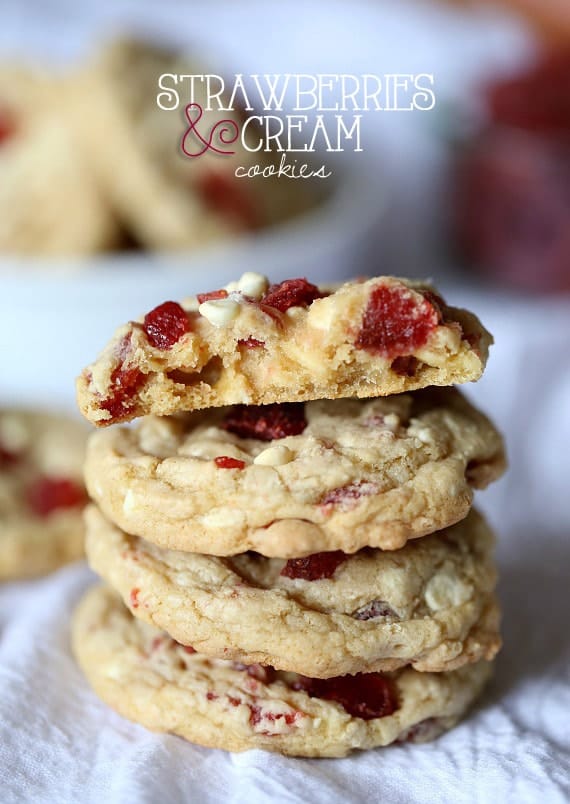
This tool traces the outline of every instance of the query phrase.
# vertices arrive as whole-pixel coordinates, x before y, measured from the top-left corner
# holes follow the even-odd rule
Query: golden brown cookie
[[[502,473],[505,463],[502,439],[489,420],[454,389],[426,389],[417,393],[370,400],[329,400],[254,408],[241,406],[205,411],[178,417],[147,417],[135,428],[116,427],[95,432],[90,438],[85,470],[88,492],[109,518],[127,532],[167,548],[230,556],[252,550],[270,557],[290,558],[339,549],[350,554],[365,546],[394,550],[408,541],[456,523],[468,513],[475,488],[483,488]]]
[[[119,329],[96,362],[85,368],[78,381],[78,404],[84,416],[99,427],[146,414],[162,415],[231,404],[263,404],[335,398],[384,396],[434,385],[443,386],[477,380],[483,372],[492,338],[472,314],[446,305],[429,286],[388,277],[346,283],[330,293],[300,278],[269,287],[266,277],[246,272],[238,282],[213,293],[201,294],[180,304],[166,301],[137,322],[130,322]]]
[[[339,552],[317,554],[306,559],[266,559],[250,552],[227,559],[160,549],[113,526],[93,505],[87,511],[86,553],[91,567],[119,593],[134,616],[163,629],[180,642],[206,654],[247,664],[257,663],[321,678],[360,672],[390,671],[409,663],[419,671],[445,672],[482,659],[492,660],[500,646],[498,607],[493,595],[497,575],[492,558],[493,536],[483,519],[474,511],[458,525],[409,544],[395,553],[365,549],[352,556]]]
[[[257,666],[246,666],[204,656],[174,642],[167,634],[132,617],[114,593],[102,586],[89,591],[73,616],[73,650],[89,682],[100,697],[122,715],[156,731],[169,731],[201,745],[236,751],[258,748],[296,756],[344,756],[352,750],[386,745],[398,741],[425,741],[452,727],[473,703],[490,675],[491,665],[484,661],[447,673],[421,673],[409,668],[390,674],[370,673],[322,681]]]

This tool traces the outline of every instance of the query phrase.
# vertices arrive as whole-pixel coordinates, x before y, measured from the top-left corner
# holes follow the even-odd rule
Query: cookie
[[[84,472],[89,493],[106,515],[122,529],[164,547],[217,555],[235,555],[251,549],[269,557],[291,558],[340,549],[349,554],[367,546],[389,550],[398,549],[411,539],[436,531],[462,519],[470,509],[474,488],[483,488],[502,473],[505,463],[502,439],[489,420],[454,389],[426,389],[415,393],[371,400],[328,400],[253,408],[239,406],[172,417],[147,417],[135,428],[112,428],[91,434]]]
[[[135,241],[150,249],[167,250],[193,250],[264,226],[306,210],[312,193],[289,180],[237,178],[234,174],[238,167],[246,171],[254,164],[269,165],[269,156],[262,151],[250,151],[242,144],[241,136],[228,147],[217,137],[224,129],[226,138],[242,130],[241,112],[209,110],[205,84],[198,79],[193,79],[194,95],[189,90],[190,76],[201,76],[211,71],[184,56],[144,41],[120,40],[108,46],[83,73],[77,127],[88,159],[118,216]],[[233,153],[221,155],[211,149],[194,158],[183,155],[181,142],[190,125],[183,111],[190,101],[200,106],[190,113],[197,130],[207,142],[213,133],[212,145]],[[173,92],[161,91],[159,80],[163,74],[171,76],[186,75],[188,82],[167,81],[180,95],[180,108],[160,108],[157,101],[162,97],[166,107],[171,105]],[[185,141],[185,150],[196,155],[205,146],[198,137],[191,135]],[[250,147],[259,142],[249,124],[245,139]]]
[[[87,255],[113,246],[118,241],[118,227],[109,207],[104,200],[76,141],[71,122],[72,93],[69,81],[52,79],[22,68],[1,68],[0,73],[0,252],[4,254],[46,256],[76,256]]]
[[[396,742],[423,742],[452,727],[473,703],[491,673],[491,665],[484,661],[447,673],[421,673],[409,668],[390,674],[375,673],[341,677],[325,681],[254,666],[237,665],[229,661],[209,658],[179,645],[163,632],[132,617],[114,593],[102,586],[89,591],[74,614],[72,639],[74,652],[91,686],[105,702],[124,716],[156,731],[172,732],[200,745],[235,751],[257,748],[297,756],[344,756],[352,750],[381,746]]]
[[[0,411],[0,580],[23,578],[44,574],[83,556],[84,529],[82,511],[87,499],[82,480],[82,466],[84,458],[86,432],[81,423],[62,416],[13,409]]]
[[[248,664],[257,663],[321,678],[360,672],[389,671],[408,664],[421,671],[444,672],[481,659],[492,659],[500,646],[497,605],[493,595],[496,573],[492,558],[493,536],[482,518],[474,512],[454,527],[409,544],[394,554],[368,548],[352,556],[339,552],[317,554],[307,559],[267,559],[249,552],[229,559],[160,549],[113,526],[93,505],[87,509],[86,551],[90,567],[118,591],[133,615],[170,633],[176,640],[203,653]]]
[[[336,398],[384,396],[434,385],[441,386],[477,380],[483,372],[491,337],[472,314],[447,306],[428,286],[387,277],[347,283],[330,294],[300,278],[269,287],[265,276],[247,273],[226,289],[198,296],[182,303],[166,302],[148,313],[144,318],[121,327],[95,363],[85,368],[78,381],[78,401],[81,412],[92,423],[102,426],[150,413],[162,416],[178,412],[241,403],[251,405]]]

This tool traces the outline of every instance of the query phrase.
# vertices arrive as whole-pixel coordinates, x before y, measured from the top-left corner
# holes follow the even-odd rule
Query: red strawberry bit
[[[338,567],[347,560],[348,556],[342,551],[337,551],[317,553],[304,558],[289,559],[281,570],[280,575],[291,579],[299,579],[307,581],[314,581],[331,578]]]
[[[100,403],[100,408],[109,412],[113,421],[117,421],[126,418],[134,411],[136,404],[134,397],[146,380],[146,376],[137,367],[125,368],[124,364],[131,352],[131,342],[132,332],[128,332],[115,347],[115,355],[119,362],[113,371],[110,378],[110,395]]]
[[[234,469],[243,470],[246,465],[245,461],[241,460],[228,456],[219,456],[214,459],[215,463],[218,468],[227,469]]]
[[[190,325],[187,313],[180,304],[172,301],[167,301],[150,311],[144,318],[143,329],[151,345],[158,349],[163,350],[169,349],[183,337],[190,329]]]
[[[230,704],[235,707],[239,706],[242,702],[243,701],[239,698],[233,697],[235,696],[228,695],[227,697]]]
[[[379,488],[377,484],[369,481],[359,481],[346,486],[333,489],[327,492],[320,502],[320,505],[327,507],[331,511],[333,507],[337,507],[342,511],[348,511],[355,507],[359,499],[364,496],[369,496],[378,492]]]
[[[271,285],[261,300],[261,304],[278,310],[284,312],[291,308],[300,306],[307,307],[316,299],[322,298],[325,294],[322,293],[316,285],[310,283],[304,278],[286,280],[278,284]]]
[[[180,645],[182,648],[184,652],[191,655],[196,653],[197,652],[192,646],[186,645]]]
[[[243,438],[252,438],[264,441],[269,441],[303,433],[307,425],[303,403],[280,403],[269,405],[257,406],[235,405],[225,417],[222,428]]]
[[[398,700],[396,687],[390,679],[379,673],[359,673],[353,676],[349,675],[326,679],[312,679],[301,676],[292,684],[293,689],[302,690],[312,697],[333,701],[341,705],[349,715],[365,720],[369,720],[388,716],[394,713],[398,708]]]
[[[352,617],[358,620],[365,620],[388,617],[398,619],[399,618],[392,608],[384,601],[377,599],[371,601],[353,612]]]
[[[67,478],[43,477],[34,482],[27,492],[27,501],[30,508],[36,515],[43,518],[48,516],[53,512],[57,510],[76,508],[85,505],[87,498],[84,488],[79,484]]]
[[[261,347],[265,347],[265,342],[252,337],[248,337],[247,339],[242,339],[238,340],[238,346],[242,346],[249,349]]]
[[[276,713],[269,711],[265,711],[259,706],[255,704],[248,704],[250,711],[250,725],[255,726],[264,721],[270,724],[278,721],[283,720],[287,726],[294,725],[297,720],[302,716],[302,712],[290,712]],[[278,733],[267,730],[260,733],[269,736],[273,736]]]
[[[136,406],[136,400],[134,397],[138,391],[146,381],[146,375],[135,367],[128,369],[118,366],[113,372],[111,376],[112,394],[100,403],[100,407],[110,413],[112,420],[118,421],[129,416],[134,410]]]
[[[498,123],[548,135],[558,135],[567,136],[570,125],[570,51],[566,48],[551,52],[532,68],[517,76],[499,81],[488,89],[488,101],[493,120]]]
[[[140,604],[138,597],[140,593],[140,589],[138,588],[131,589],[129,599],[131,608],[138,608]]]
[[[211,691],[209,691],[206,693],[206,697],[208,701],[211,701],[216,700],[220,697],[217,694]]]
[[[160,636],[154,637],[151,643],[150,649],[151,653],[153,653],[158,650],[166,644],[164,643],[170,642],[170,640],[165,634]]]
[[[246,190],[245,186],[232,174],[225,174],[215,171],[208,171],[197,177],[196,188],[203,201],[208,207],[225,216],[234,220],[246,229],[253,229],[261,225],[260,216],[251,196]]]
[[[227,298],[228,292],[223,289],[212,291],[211,292],[201,293],[197,294],[197,298],[199,305],[207,301],[220,299]]]
[[[0,109],[0,144],[2,144],[14,135],[16,128],[15,122],[11,114],[10,114],[4,109]]]
[[[425,345],[431,333],[440,324],[440,313],[436,306],[428,299],[415,292],[400,286],[378,285],[371,293],[355,343],[356,347],[392,360],[401,355],[406,355]]]
[[[15,465],[19,462],[21,456],[14,452],[7,449],[0,444],[0,470],[9,468]]]

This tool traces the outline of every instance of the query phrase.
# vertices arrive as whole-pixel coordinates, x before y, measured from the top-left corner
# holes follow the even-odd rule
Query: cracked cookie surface
[[[84,529],[82,511],[87,499],[82,477],[82,470],[87,432],[82,423],[62,416],[24,410],[6,409],[0,411],[0,580],[24,578],[44,574],[83,556]]]
[[[85,472],[88,491],[105,514],[125,531],[167,548],[219,555],[233,555],[253,550],[269,557],[300,557],[323,551],[355,552],[365,546],[394,550],[408,541],[456,523],[469,512],[474,488],[483,488],[502,473],[505,463],[502,439],[490,422],[455,389],[428,389],[412,394],[369,400],[326,400],[288,406],[217,409],[175,417],[147,417],[134,428],[117,427],[93,433],[89,441]]]
[[[492,659],[500,646],[498,607],[493,593],[497,577],[492,557],[494,537],[482,517],[473,510],[466,519],[451,528],[412,543],[394,553],[365,549],[352,556],[334,554],[334,564],[326,561],[332,554],[318,554],[305,561],[263,558],[250,552],[228,559],[161,549],[117,529],[93,506],[88,507],[86,549],[89,565],[117,591],[134,616],[166,631],[178,641],[206,654],[249,664],[257,663],[320,678],[371,671],[389,671],[408,664],[421,671],[445,672],[482,659]]]
[[[172,732],[200,745],[235,751],[257,748],[297,756],[343,756],[353,750],[377,747],[397,741],[425,741],[452,727],[473,703],[490,675],[491,665],[484,661],[447,673],[421,673],[409,668],[390,674],[365,674],[355,677],[343,677],[325,682],[259,667],[250,667],[204,656],[174,642],[166,633],[133,618],[113,592],[102,586],[89,591],[74,614],[72,632],[73,650],[94,692],[120,714],[153,730]]]
[[[95,425],[104,426],[146,414],[167,415],[180,412],[234,404],[254,405],[320,399],[385,396],[431,386],[444,386],[476,380],[482,375],[492,338],[472,313],[447,306],[429,285],[388,277],[346,283],[332,292],[301,279],[287,280],[271,287],[261,274],[247,273],[225,288],[182,301],[162,303],[139,321],[126,324],[120,328],[96,361],[83,371],[77,382],[78,404],[83,415]]]

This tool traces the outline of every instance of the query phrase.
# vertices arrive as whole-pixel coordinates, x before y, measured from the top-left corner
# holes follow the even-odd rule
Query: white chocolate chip
[[[196,296],[189,296],[183,300],[182,305],[184,309],[188,312],[197,312],[199,308],[199,304]]]
[[[286,464],[293,460],[294,456],[293,452],[286,445],[276,445],[266,449],[257,455],[253,464],[265,466],[278,466]]]
[[[427,604],[432,611],[437,611],[451,607],[461,605],[471,598],[473,591],[472,586],[444,571],[443,570],[430,579],[425,589],[424,596]]]
[[[269,285],[268,279],[263,275],[253,272],[245,272],[239,280],[237,288],[243,294],[257,300],[261,298],[266,291]]]
[[[213,326],[223,326],[236,318],[240,310],[240,304],[235,300],[228,298],[222,298],[224,299],[208,300],[199,305],[199,313],[208,320]]]
[[[126,493],[123,502],[123,513],[128,514],[135,512],[137,508],[137,499],[135,495],[130,488]]]
[[[395,432],[398,430],[400,423],[400,419],[397,414],[393,413],[389,413],[384,416],[384,424],[387,428],[393,432]]]
[[[413,435],[417,438],[423,443],[428,444],[433,442],[433,433],[431,429],[426,427],[420,428],[415,428],[411,427],[408,434]]]

